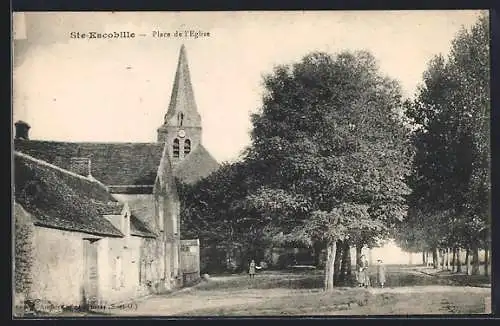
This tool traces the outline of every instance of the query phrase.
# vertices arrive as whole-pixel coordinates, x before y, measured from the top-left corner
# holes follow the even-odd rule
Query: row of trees
[[[489,105],[488,62],[484,60],[483,40],[487,38],[486,18],[482,18],[472,31],[465,31],[454,41],[451,57],[447,63],[438,58],[433,61],[425,75],[424,84],[414,102],[404,101],[398,82],[381,73],[374,57],[367,51],[342,52],[334,56],[326,53],[311,53],[295,64],[278,66],[264,78],[265,93],[262,107],[252,118],[251,144],[239,162],[224,165],[214,174],[194,185],[180,185],[182,202],[182,233],[188,236],[199,237],[203,246],[226,246],[229,250],[237,245],[250,256],[258,258],[261,249],[271,245],[305,244],[318,249],[326,247],[325,288],[329,289],[350,270],[350,247],[356,246],[357,262],[363,245],[375,245],[378,239],[394,236],[409,250],[456,248],[475,248],[485,244],[488,238],[489,162],[487,141]]]
[[[450,53],[447,58],[440,55],[434,57],[424,75],[424,82],[413,101],[407,102],[406,111],[407,116],[412,119],[416,128],[411,136],[415,151],[413,170],[408,182],[413,191],[408,200],[410,212],[398,230],[399,240],[407,249],[415,251],[428,251],[432,253],[434,267],[447,266],[446,261],[453,261],[456,270],[461,271],[460,250],[466,251],[465,265],[468,273],[477,274],[479,269],[479,249],[485,249],[485,268],[487,273],[491,234],[490,229],[490,133],[489,32],[487,16],[483,16],[470,30],[463,29],[453,42]],[[473,266],[469,267],[471,257]]]

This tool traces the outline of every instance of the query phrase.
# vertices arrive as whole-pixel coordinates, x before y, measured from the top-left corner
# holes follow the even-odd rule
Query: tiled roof
[[[139,236],[144,237],[154,238],[158,235],[156,235],[148,229],[148,226],[142,221],[133,214],[132,214],[130,222],[130,229],[131,235]]]
[[[97,182],[62,169],[26,155],[15,152],[14,161],[15,200],[34,217],[34,224],[48,227],[99,235],[120,237],[124,235],[101,215],[105,214],[119,214],[124,206],[116,201],[105,188]]]
[[[136,200],[128,202],[131,210],[133,214],[137,216],[143,220],[150,216],[155,216],[155,204],[153,200],[148,198],[149,199],[144,199]]]
[[[188,183],[193,183],[205,177],[206,177],[219,168],[219,164],[205,148],[200,144],[187,156],[180,162],[175,166],[174,171],[175,176],[183,182]]]
[[[137,222],[137,232],[143,228],[149,229],[148,234],[154,236],[154,234],[150,230],[154,228],[146,223],[149,221],[156,215],[155,208],[155,204],[153,195],[143,195],[133,198],[127,198],[127,204],[129,207],[133,218],[139,219],[140,225]],[[136,235],[143,235],[141,234],[135,234]],[[133,235],[133,231],[131,230]]]
[[[146,238],[156,238],[157,235],[150,231],[147,225],[139,218],[133,214],[130,218],[130,234],[133,235]]]
[[[91,170],[92,176],[108,186],[119,185],[153,185],[157,174],[157,170],[161,159],[164,144],[160,143],[83,143],[25,140],[18,140],[16,139],[14,143],[16,151],[22,152],[65,169],[70,169],[71,158],[78,157],[89,157],[91,160]],[[145,187],[149,191],[152,189]]]

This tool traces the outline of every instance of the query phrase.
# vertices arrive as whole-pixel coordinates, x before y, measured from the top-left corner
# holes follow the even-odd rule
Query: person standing
[[[364,286],[365,288],[369,286],[370,286],[370,279],[368,271],[368,261],[365,255],[363,253],[360,258],[359,277],[359,278],[361,282],[360,286]]]
[[[383,288],[386,281],[386,274],[385,265],[384,265],[382,260],[378,258],[377,263],[377,281],[381,288]]]
[[[249,274],[250,278],[254,278],[255,277],[256,269],[255,261],[253,259],[250,263],[249,268]]]
[[[359,288],[360,287],[364,286],[364,281],[363,264],[363,255],[361,256],[356,269],[356,280]]]

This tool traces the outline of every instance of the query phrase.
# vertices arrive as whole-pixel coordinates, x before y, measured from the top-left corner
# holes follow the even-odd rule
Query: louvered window
[[[180,143],[178,138],[176,138],[174,139],[173,150],[173,157],[175,158],[179,158],[180,150]]]
[[[191,143],[189,139],[186,139],[184,143],[184,155],[186,155],[190,153],[191,151]]]

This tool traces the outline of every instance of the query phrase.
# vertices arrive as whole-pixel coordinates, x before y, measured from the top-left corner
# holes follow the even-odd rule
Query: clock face
[[[178,136],[182,138],[185,137],[185,131],[183,130],[179,130],[178,132]]]

